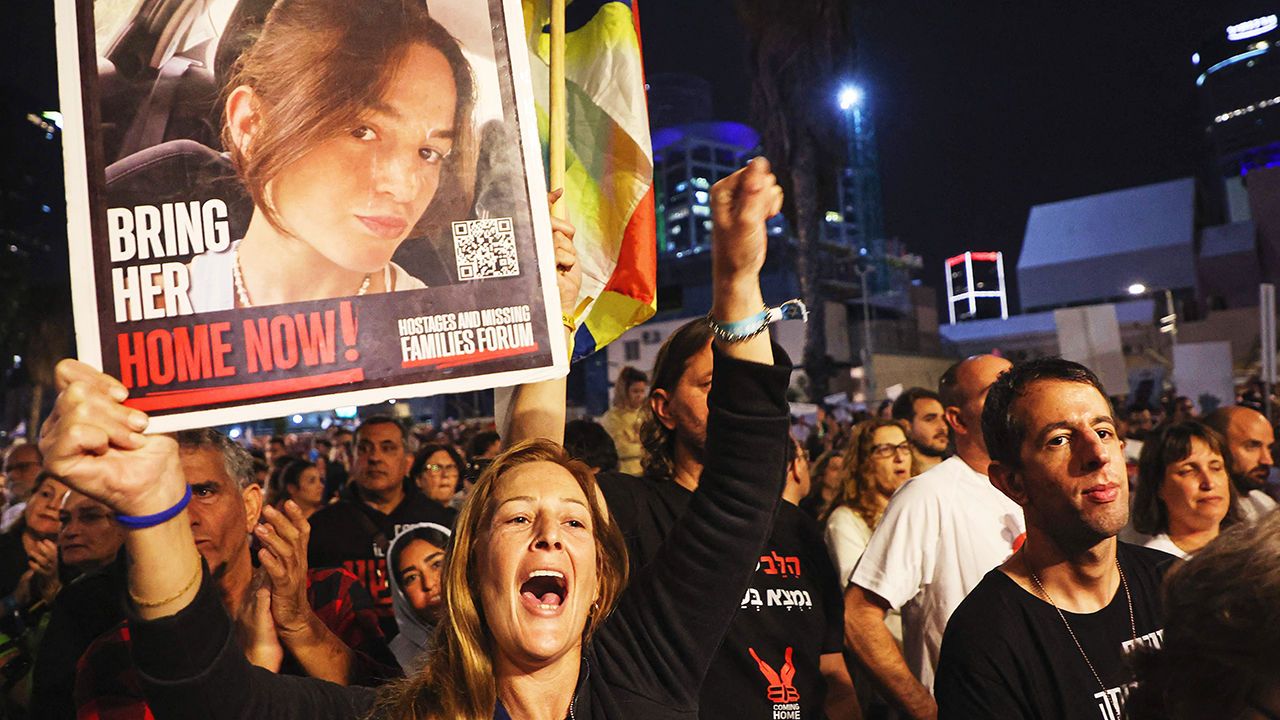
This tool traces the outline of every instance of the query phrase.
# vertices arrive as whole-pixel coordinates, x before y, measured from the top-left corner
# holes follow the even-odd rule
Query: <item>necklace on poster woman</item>
[[[1051,604],[1062,621],[1068,633],[1103,692],[1108,690],[1072,628],[1064,613],[1056,603],[1046,589],[1037,574],[1032,567],[1023,547],[1023,563],[1040,594]],[[1131,594],[1117,556],[1115,562],[1127,603],[1132,639],[1136,642],[1137,638],[1135,617]]]
[[[238,245],[233,251],[233,258],[232,271],[234,288],[237,302],[240,307],[254,307],[245,285],[241,269]],[[383,269],[384,292],[392,292],[392,276],[389,262]],[[370,288],[372,273],[365,275],[361,284],[355,293],[356,297],[364,296]]]

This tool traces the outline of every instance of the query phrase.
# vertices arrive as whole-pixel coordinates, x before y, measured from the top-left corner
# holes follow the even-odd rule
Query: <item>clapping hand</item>
[[[283,512],[269,506],[263,508],[262,522],[253,530],[262,545],[258,552],[258,559],[267,576],[270,593],[270,611],[279,634],[286,640],[309,629],[313,614],[307,596],[307,549],[309,540],[310,526],[299,507],[291,500],[285,503]]]

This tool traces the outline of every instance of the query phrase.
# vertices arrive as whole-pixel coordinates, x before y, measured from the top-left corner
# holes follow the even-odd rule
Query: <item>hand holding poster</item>
[[[414,395],[475,389],[544,379],[565,372],[551,241],[520,4],[514,0],[413,2],[409,0],[258,0],[140,5],[120,22],[118,3],[58,0],[60,76],[63,96],[68,205],[79,357],[121,379],[131,392],[130,404],[152,414],[155,431],[230,422]]]

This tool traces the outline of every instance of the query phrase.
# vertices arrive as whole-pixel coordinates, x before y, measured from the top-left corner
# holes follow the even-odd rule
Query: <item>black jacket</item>
[[[737,611],[768,534],[785,475],[789,420],[785,394],[791,369],[782,357],[774,367],[738,361],[717,354],[710,398],[706,465],[699,487],[681,520],[672,528],[655,561],[634,576],[614,612],[587,647],[572,710],[575,720],[697,718],[700,686],[721,639]],[[131,620],[134,654],[152,710],[158,719],[350,720],[367,716],[374,698],[373,689],[341,687],[316,680],[273,675],[249,665],[235,642],[230,623],[207,579],[193,604],[173,617],[147,622]]]

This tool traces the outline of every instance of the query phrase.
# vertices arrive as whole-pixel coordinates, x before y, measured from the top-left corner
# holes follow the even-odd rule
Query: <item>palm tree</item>
[[[831,368],[826,345],[824,302],[820,284],[826,263],[820,242],[823,214],[821,200],[841,164],[843,152],[834,104],[835,92],[842,78],[847,78],[853,69],[855,45],[851,25],[853,0],[736,0],[737,13],[746,30],[753,120],[761,132],[763,149],[787,195],[784,212],[794,234],[796,247],[795,267],[803,300],[809,306],[810,318],[806,328],[803,362],[809,381],[810,400],[819,400],[826,395]]]

